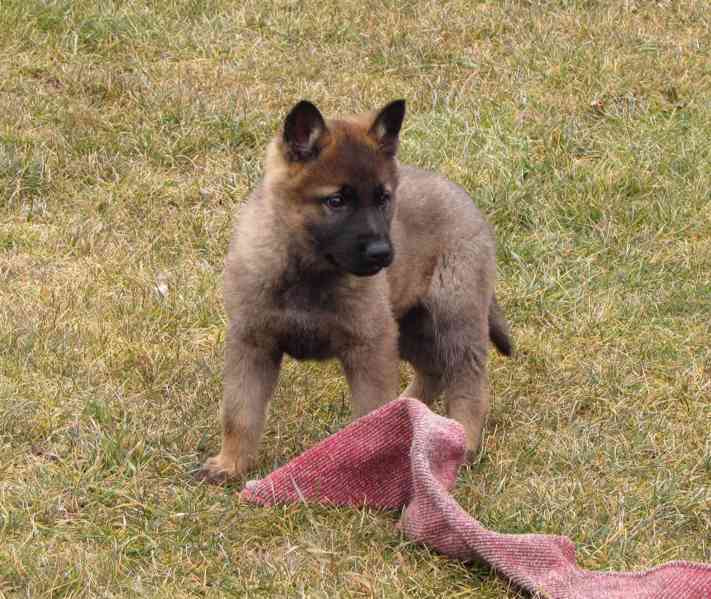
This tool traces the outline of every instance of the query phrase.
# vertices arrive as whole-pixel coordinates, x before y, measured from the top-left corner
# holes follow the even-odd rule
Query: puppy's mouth
[[[349,271],[353,274],[360,277],[364,277],[373,276],[381,271],[385,267],[381,265],[372,265],[374,266],[364,267],[360,269]]]
[[[386,265],[382,264],[360,265],[357,267],[350,267],[352,268],[345,267],[338,262],[332,254],[325,254],[326,260],[333,266],[339,270],[360,277],[367,277],[377,275]]]

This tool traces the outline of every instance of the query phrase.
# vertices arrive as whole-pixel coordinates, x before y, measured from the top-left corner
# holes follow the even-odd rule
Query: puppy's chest
[[[280,351],[298,360],[321,360],[333,357],[337,354],[338,340],[334,334],[314,323],[307,323],[300,321],[286,319],[286,326],[282,328],[277,335],[277,344]]]
[[[294,287],[285,292],[275,303],[275,334],[279,350],[298,360],[321,360],[336,356],[343,345],[347,334],[337,310],[337,302],[334,296],[321,290],[306,287]]]
[[[303,284],[299,284],[276,290],[274,298],[274,302],[277,308],[292,311],[296,313],[301,317],[305,316],[310,318],[310,313],[315,313],[321,312],[332,313],[336,308],[336,300],[335,295],[331,290],[321,288],[317,285]]]

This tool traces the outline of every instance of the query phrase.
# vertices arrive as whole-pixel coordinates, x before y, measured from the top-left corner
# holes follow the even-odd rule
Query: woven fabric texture
[[[567,537],[541,534],[504,534],[488,530],[460,507],[450,493],[465,455],[464,431],[457,422],[436,415],[418,400],[403,398],[392,402],[351,424],[261,480],[249,482],[240,495],[248,501],[264,505],[300,502],[313,502],[344,506],[368,506],[387,509],[405,508],[399,525],[407,536],[453,558],[487,564],[519,588],[531,592],[534,596],[561,599],[711,599],[711,564],[676,561],[642,572],[594,572],[577,567],[574,544]]]

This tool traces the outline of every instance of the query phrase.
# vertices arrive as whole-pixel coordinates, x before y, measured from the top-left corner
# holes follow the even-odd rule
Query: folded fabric
[[[449,493],[455,482],[458,470],[465,457],[464,429],[456,422],[436,415],[418,400],[403,398],[389,403],[378,410],[359,419],[261,480],[250,482],[240,495],[245,499],[262,505],[302,502],[315,502],[343,506],[367,506],[389,509],[405,507],[399,525],[407,536],[453,558],[487,564],[518,587],[538,597],[561,599],[711,599],[711,564],[676,561],[642,572],[594,572],[577,567],[574,544],[567,537],[541,534],[504,534],[488,530],[461,508]]]

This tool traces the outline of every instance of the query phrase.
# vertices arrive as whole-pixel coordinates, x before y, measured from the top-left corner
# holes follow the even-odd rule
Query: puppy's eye
[[[385,207],[391,200],[391,194],[387,190],[383,190],[376,196],[376,204],[381,207]]]
[[[329,208],[333,210],[343,209],[346,205],[346,201],[343,196],[338,194],[334,194],[323,199],[323,203]]]

